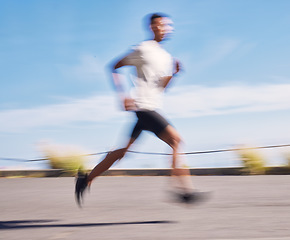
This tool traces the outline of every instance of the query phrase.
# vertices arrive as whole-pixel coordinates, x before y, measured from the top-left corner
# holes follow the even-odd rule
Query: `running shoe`
[[[76,201],[80,208],[82,206],[83,198],[83,196],[84,192],[88,185],[88,180],[87,182],[88,175],[83,173],[79,171],[76,180],[75,191],[75,195]]]
[[[207,192],[193,192],[189,193],[177,193],[177,201],[182,202],[180,203],[190,204],[199,203],[204,201],[208,199],[209,195],[209,193]]]

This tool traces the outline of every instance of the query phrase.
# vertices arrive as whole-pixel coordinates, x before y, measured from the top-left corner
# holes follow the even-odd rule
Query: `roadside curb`
[[[42,170],[0,170],[0,177],[72,177],[76,175],[76,171],[69,171],[61,169],[46,169]],[[170,169],[111,169],[107,171],[101,176],[170,176]],[[235,168],[210,168],[190,169],[191,175],[205,176],[210,175],[224,176],[229,175],[252,175],[242,167],[237,167]],[[286,167],[267,167],[265,170],[265,175],[286,175],[290,174],[290,168]]]

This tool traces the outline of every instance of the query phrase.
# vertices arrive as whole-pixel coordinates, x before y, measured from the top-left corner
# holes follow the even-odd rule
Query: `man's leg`
[[[111,152],[107,154],[105,158],[97,165],[95,167],[90,173],[88,176],[87,181],[88,181],[88,185],[90,185],[94,178],[98,177],[99,176],[104,172],[110,168],[116,161],[122,159],[131,145],[133,144],[136,139],[131,137],[126,147],[124,148],[118,149]]]
[[[171,176],[175,178],[177,181],[180,187],[184,192],[189,193],[193,191],[193,187],[190,175],[190,171],[187,167],[183,165],[179,158],[179,151],[181,140],[181,139],[178,133],[175,128],[174,128],[170,125],[168,125],[158,136],[159,138],[165,142],[172,148],[173,152],[172,159],[172,163]]]
[[[80,174],[80,172],[78,175],[75,187],[75,192],[76,200],[80,207],[81,207],[83,196],[83,194],[86,188],[91,185],[93,179],[99,176],[104,172],[110,168],[116,161],[122,159],[126,153],[129,148],[134,142],[138,137],[142,131],[141,127],[140,129],[140,124],[137,123],[134,128],[129,141],[126,147],[124,148],[118,149],[108,153],[104,159],[97,165],[95,167],[91,172],[89,175]]]

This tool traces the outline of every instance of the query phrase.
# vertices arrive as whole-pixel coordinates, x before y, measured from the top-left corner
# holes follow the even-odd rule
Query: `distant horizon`
[[[231,148],[227,149],[221,149],[209,150],[194,152],[185,152],[182,154],[194,156],[199,155],[205,155],[204,158],[205,163],[193,166],[187,161],[189,165],[188,167],[192,169],[207,168],[220,168],[245,167],[245,165],[240,157],[237,153],[237,148]],[[43,158],[33,159],[29,159],[9,158],[11,159],[0,158],[0,160],[4,161],[8,161],[17,162],[20,164],[18,168],[14,165],[5,167],[0,167],[0,170],[39,170],[52,169],[49,162],[49,158]],[[289,150],[290,144],[284,144],[286,145],[266,146],[246,146],[239,148],[246,150],[251,150],[260,155],[265,163],[265,167],[285,167],[289,166],[290,157],[285,155],[283,159],[282,155],[280,161],[275,161],[267,162],[267,159],[263,155],[261,150],[269,150],[277,148],[281,149],[288,148]],[[147,152],[129,151],[127,154],[140,155],[157,158],[159,162],[164,162],[164,157],[169,153],[163,152]],[[85,164],[85,169],[92,169],[95,164],[93,158],[98,155],[105,156],[106,152],[100,152],[96,153],[85,153],[79,156],[84,156]],[[125,167],[119,166],[117,162],[112,168],[113,169],[170,169],[169,167],[159,166],[150,166],[147,161],[148,166],[134,166],[134,164],[129,165]],[[215,154],[224,154],[232,156],[232,161],[227,160],[223,162],[211,160]],[[60,156],[65,157],[69,157],[69,155],[64,152],[60,152]],[[33,165],[37,168],[31,168],[30,165]],[[24,162],[27,166],[24,168],[23,166]],[[37,165],[34,163],[38,162]]]

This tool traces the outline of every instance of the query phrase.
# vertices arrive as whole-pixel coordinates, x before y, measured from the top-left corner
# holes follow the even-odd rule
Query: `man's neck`
[[[154,39],[152,39],[159,43],[163,40],[163,38],[159,36],[154,35]]]
[[[160,44],[160,43],[163,41],[155,38],[152,40]]]

